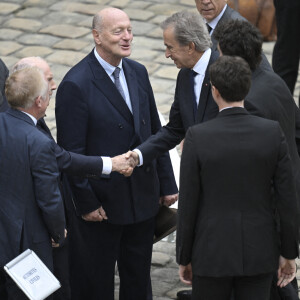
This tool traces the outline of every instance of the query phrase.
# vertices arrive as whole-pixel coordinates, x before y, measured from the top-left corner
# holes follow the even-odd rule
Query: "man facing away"
[[[0,114],[0,170],[0,240],[0,264],[1,268],[12,259],[28,248],[34,251],[52,272],[53,270],[51,238],[57,243],[61,243],[64,239],[65,218],[63,204],[58,185],[58,172],[54,147],[50,140],[41,133],[36,127],[37,120],[44,116],[50,97],[48,83],[44,80],[43,75],[37,68],[26,68],[14,73],[7,79],[5,93],[11,108],[6,112]],[[7,275],[6,290],[9,300],[28,299]]]
[[[71,261],[71,277],[72,299],[102,299],[109,300],[114,299],[114,283],[115,265],[117,261],[120,279],[120,299],[136,299],[143,300],[147,299],[154,230],[154,218],[158,210],[160,195],[165,203],[173,204],[177,197],[177,189],[169,157],[167,153],[158,159],[150,161],[141,168],[135,170],[130,178],[117,174],[108,174],[99,180],[70,177],[74,200],[78,210],[83,218],[78,218],[79,229],[81,233],[76,245],[72,249],[75,261]],[[93,20],[93,34],[95,46],[91,53],[69,71],[58,88],[56,102],[56,111],[58,143],[67,150],[86,155],[105,155],[112,156],[132,149],[158,131],[161,126],[147,72],[144,66],[127,58],[131,53],[132,31],[130,20],[126,13],[116,8],[105,8],[96,14]],[[98,223],[99,208],[106,212],[107,220]]]
[[[233,288],[236,300],[268,300],[274,271],[278,269],[278,286],[284,286],[294,279],[296,268],[294,259],[298,256],[297,211],[298,207],[292,169],[286,141],[278,123],[251,115],[243,108],[243,100],[247,94],[251,83],[251,72],[249,66],[242,58],[222,56],[210,68],[210,74],[213,96],[220,110],[218,116],[213,120],[190,128],[186,135],[181,161],[180,182],[180,195],[176,250],[177,261],[180,266],[180,277],[183,282],[193,285],[192,300],[229,300]],[[274,218],[274,204],[279,214],[281,230],[279,242]]]
[[[53,248],[53,255],[54,273],[60,282],[62,287],[53,294],[54,300],[66,300],[71,299],[71,292],[69,284],[69,266],[68,259],[70,250],[69,247],[69,239],[77,240],[76,223],[76,209],[72,202],[72,197],[68,182],[64,173],[66,173],[83,177],[89,177],[100,178],[101,174],[112,171],[117,171],[121,172],[125,167],[121,156],[116,156],[112,158],[96,156],[86,156],[64,150],[63,148],[56,144],[50,130],[42,116],[37,122],[37,128],[44,134],[51,139],[55,152],[58,168],[60,172],[61,190],[64,202],[66,217],[66,222],[68,233],[67,237],[62,246]],[[12,68],[11,72],[13,73],[19,70],[30,67],[36,67],[41,70],[44,76],[44,79],[49,83],[50,95],[51,96],[56,87],[53,74],[49,65],[45,60],[40,57],[25,57],[18,61]],[[103,159],[107,162],[108,166],[103,169]],[[99,214],[99,220],[105,219],[105,213],[103,216]],[[3,299],[6,299],[5,295],[0,294]]]

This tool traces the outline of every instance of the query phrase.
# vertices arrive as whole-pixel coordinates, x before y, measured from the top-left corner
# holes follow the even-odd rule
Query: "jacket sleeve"
[[[168,195],[172,195],[178,193],[178,190],[173,171],[173,169],[169,154],[168,152],[169,148],[161,152],[157,159],[157,171],[159,179],[160,185],[160,195],[163,196]],[[150,102],[151,125],[151,129],[152,137],[159,133],[159,131],[161,128],[161,124],[158,113],[151,85],[147,75],[148,87],[148,91]]]
[[[275,198],[280,219],[281,255],[288,259],[295,259],[299,254],[298,242],[299,214],[299,203],[298,205],[295,183],[293,176],[291,160],[288,151],[287,143],[279,125],[278,126],[278,131],[280,139],[279,141],[278,160],[273,181],[274,181],[274,186]]]
[[[169,122],[164,126],[159,129],[155,134],[151,136],[143,143],[137,147],[141,152],[143,156],[144,163],[147,163],[163,154],[164,153],[172,149],[181,142],[185,135],[185,131],[182,122],[180,111],[179,103],[177,94],[178,86],[176,86],[175,96],[173,104],[172,104],[169,116]]]
[[[201,171],[199,161],[198,163],[195,147],[193,140],[192,129],[189,129],[186,135],[181,159],[180,174],[180,192],[178,204],[178,215],[176,241],[176,259],[178,264],[185,265],[190,264],[192,257],[192,250],[194,238],[194,230],[196,222],[200,195],[200,173]]]

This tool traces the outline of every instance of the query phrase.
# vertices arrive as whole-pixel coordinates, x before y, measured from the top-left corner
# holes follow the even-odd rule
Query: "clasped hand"
[[[127,153],[113,157],[112,160],[112,171],[115,171],[120,173],[127,177],[131,175],[133,171],[133,169],[137,166],[139,162],[139,158],[137,153],[133,151],[128,151]]]

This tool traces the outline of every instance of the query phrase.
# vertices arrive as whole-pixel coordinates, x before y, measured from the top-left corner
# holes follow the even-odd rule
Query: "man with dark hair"
[[[251,72],[248,65],[242,58],[222,56],[210,68],[213,97],[218,105],[220,112],[216,119],[191,127],[186,134],[181,161],[180,180],[180,195],[178,211],[178,222],[176,248],[176,254],[181,281],[193,285],[192,300],[229,300],[233,288],[236,300],[265,300],[269,298],[271,284],[274,272],[278,269],[278,286],[286,286],[295,276],[296,267],[294,259],[298,256],[297,209],[296,193],[288,150],[284,136],[278,123],[251,115],[243,108],[243,99],[247,95],[251,82]],[[280,216],[281,231],[280,246],[277,238],[273,212],[273,191],[277,200],[276,207]]]
[[[291,156],[294,178],[297,194],[300,195],[300,159],[297,151],[296,138],[296,118],[299,114],[299,110],[295,103],[293,98],[285,83],[276,73],[265,71],[259,64],[261,59],[262,37],[260,33],[256,27],[247,22],[236,20],[232,20],[217,28],[215,32],[215,36],[218,41],[218,45],[221,55],[239,56],[245,59],[252,71],[252,82],[250,90],[245,99],[245,108],[252,114],[268,119],[278,121],[285,135],[287,142],[290,156]],[[290,292],[285,290],[290,289],[290,285],[285,289],[279,289],[279,293],[296,293],[292,289]]]

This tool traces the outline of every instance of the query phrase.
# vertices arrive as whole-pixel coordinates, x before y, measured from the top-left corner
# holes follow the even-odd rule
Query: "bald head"
[[[101,57],[103,59],[107,62],[113,66],[117,66],[120,62],[122,58],[129,56],[131,53],[131,43],[133,38],[131,25],[130,20],[127,14],[121,10],[116,8],[109,7],[100,11],[94,16],[93,23],[93,30],[92,30],[96,48],[96,50]]]
[[[18,70],[19,70],[30,67],[36,67],[41,70],[44,75],[45,80],[49,83],[50,92],[50,96],[52,95],[52,91],[56,89],[57,88],[55,83],[53,79],[53,75],[51,71],[50,67],[46,61],[40,57],[25,57],[20,60],[14,65],[12,69],[12,73]]]
[[[96,29],[97,31],[101,32],[103,28],[104,28],[110,24],[124,18],[125,20],[126,18],[129,22],[129,18],[127,14],[123,11],[117,8],[112,7],[108,7],[101,10],[96,14],[95,15],[93,19],[92,29]]]

